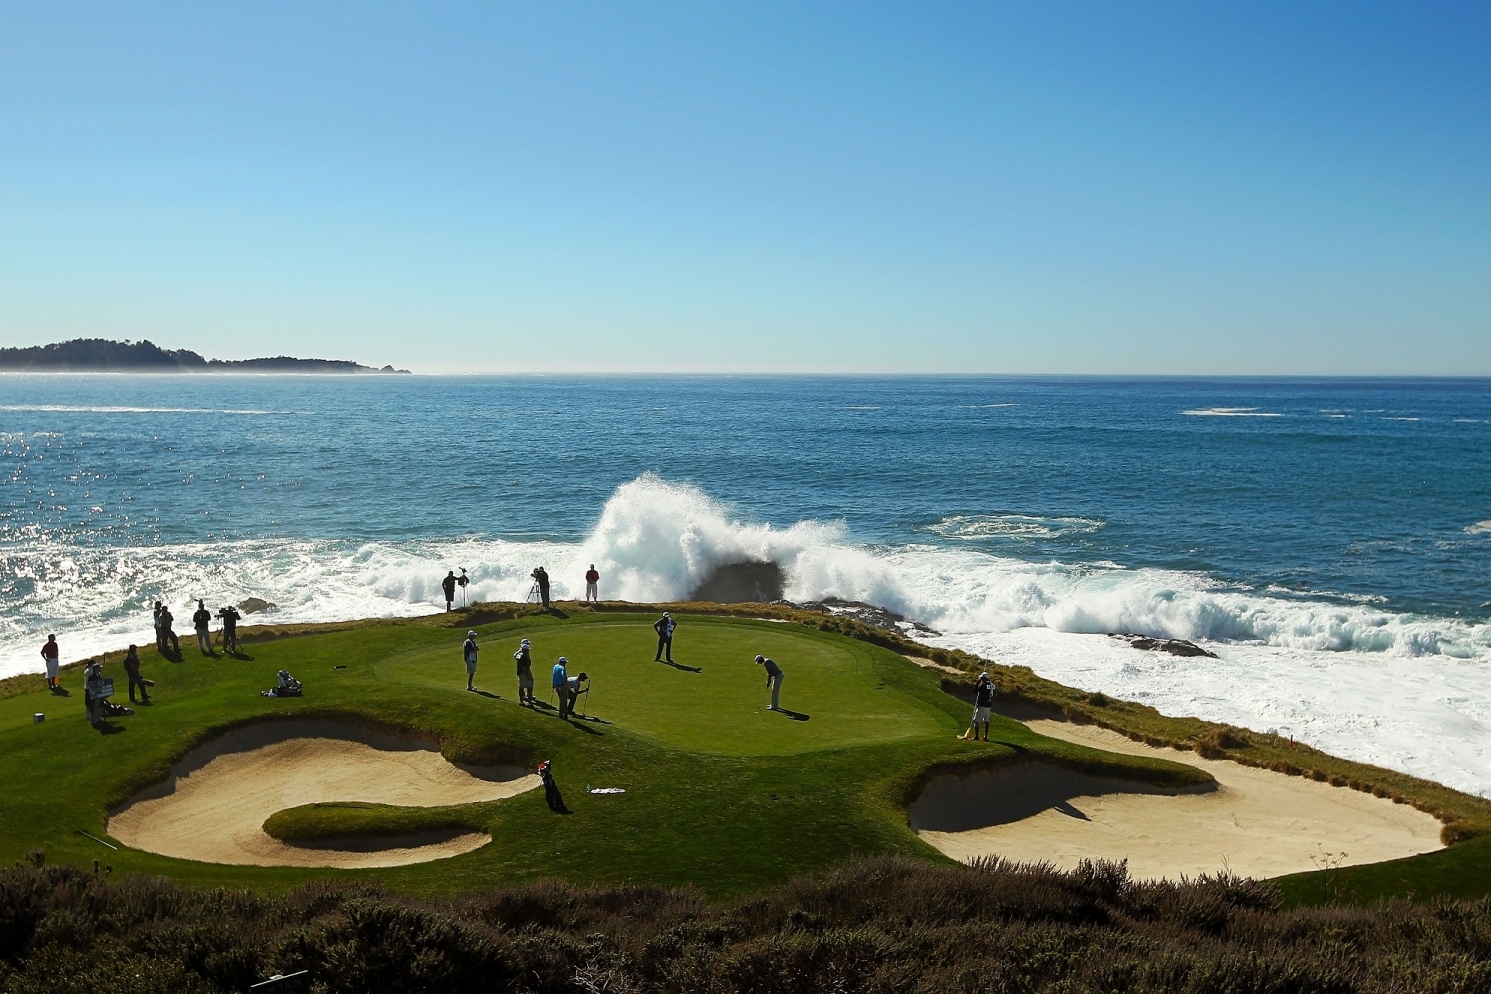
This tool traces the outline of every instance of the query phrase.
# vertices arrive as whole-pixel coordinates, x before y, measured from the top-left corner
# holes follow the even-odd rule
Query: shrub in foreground
[[[309,968],[318,992],[781,992],[1185,992],[1277,994],[1408,991],[1491,991],[1491,901],[1282,911],[1273,886],[1224,876],[1181,883],[1133,883],[1120,864],[1085,864],[1073,872],[992,862],[964,868],[895,860],[857,861],[752,898],[712,906],[693,890],[579,887],[547,882],[445,902],[414,900],[356,884],[322,883],[282,895],[190,889],[162,879],[111,880],[71,867],[18,866],[0,874],[0,989],[7,992],[156,991],[238,992],[272,973]]]

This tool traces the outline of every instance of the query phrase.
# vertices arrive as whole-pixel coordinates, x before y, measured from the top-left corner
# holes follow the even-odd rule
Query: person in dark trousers
[[[131,644],[122,663],[128,678],[128,691],[130,702],[148,705],[152,704],[147,688],[154,685],[153,681],[146,680],[142,677],[140,669],[140,661],[137,654],[137,645]],[[136,701],[136,690],[138,686],[140,699]]]
[[[205,607],[204,601],[199,599],[197,608],[192,617],[195,632],[200,652],[205,655],[215,655],[213,648],[210,630],[211,613]]]
[[[463,652],[467,677],[467,690],[474,692],[474,676],[476,672],[478,660],[478,646],[476,642],[476,634],[475,630],[470,630],[463,646]]]
[[[567,712],[566,702],[568,693],[567,666],[567,658],[561,656],[553,669],[551,675],[551,686],[557,695],[560,717],[566,716]]]
[[[594,564],[591,564],[585,575],[586,585],[586,589],[585,598],[587,602],[598,602],[598,583],[600,576]]]
[[[173,627],[174,617],[167,606],[162,604],[158,618],[160,644],[162,653],[166,653],[168,646],[179,658],[180,654],[179,640],[174,632]]]
[[[538,566],[531,574],[538,586],[542,608],[547,611],[550,607],[550,582],[548,574],[543,566]]]
[[[520,706],[534,707],[534,697],[533,693],[534,681],[532,670],[531,647],[530,640],[525,638],[521,642],[519,650],[514,654],[518,684],[518,693]]]
[[[987,741],[991,710],[994,702],[995,687],[989,673],[984,671],[978,678],[975,690],[974,710],[970,730],[972,740],[980,740],[979,729],[981,723],[983,728],[982,741]]]
[[[154,604],[153,619],[153,623],[156,636],[156,642],[158,650],[163,653],[166,648],[164,637],[162,633],[161,616],[164,606],[162,601],[158,600]]]
[[[236,626],[241,617],[237,609],[230,604],[220,609],[217,616],[222,622],[223,639],[225,653],[236,654],[239,649]]]
[[[766,671],[766,686],[771,689],[771,703],[766,710],[775,711],[779,710],[779,697],[781,685],[783,678],[783,673],[779,666],[771,659],[759,654],[755,658],[755,663],[764,666]]]
[[[61,689],[59,677],[60,669],[59,657],[60,651],[55,634],[49,634],[46,641],[41,649],[41,655],[44,660],[46,671],[46,679],[48,688],[55,693]]]
[[[442,587],[446,603],[446,612],[452,611],[455,595],[457,580],[454,571],[448,571],[447,577],[442,580]]]
[[[576,676],[567,677],[565,686],[568,703],[568,709],[564,716],[568,717],[573,716],[575,707],[582,689],[586,689],[589,680],[588,674],[582,671]]]
[[[676,624],[666,611],[662,616],[653,626],[658,635],[658,646],[654,661],[664,661],[663,658],[666,652],[666,661],[671,663],[671,647]]]

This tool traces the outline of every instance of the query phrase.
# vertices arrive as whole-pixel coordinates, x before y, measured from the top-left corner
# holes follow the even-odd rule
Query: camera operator
[[[551,606],[550,599],[550,583],[549,576],[543,566],[535,567],[531,575],[538,585],[541,603],[544,610],[548,610]]]

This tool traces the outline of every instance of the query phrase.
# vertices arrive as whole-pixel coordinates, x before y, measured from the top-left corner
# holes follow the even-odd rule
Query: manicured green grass
[[[263,828],[271,837],[294,844],[307,844],[325,840],[374,837],[397,838],[446,831],[484,831],[488,819],[477,805],[445,807],[406,807],[356,802],[324,802],[297,806],[279,811],[265,821]]]
[[[590,614],[516,617],[477,626],[483,650],[477,694],[467,693],[459,646],[474,613],[413,621],[366,624],[246,646],[250,659],[205,659],[189,648],[179,664],[143,654],[156,703],[102,735],[84,722],[78,673],[64,675],[73,697],[54,698],[39,689],[0,700],[0,861],[43,848],[49,861],[108,861],[116,870],[166,874],[192,883],[280,888],[320,877],[375,877],[390,888],[421,893],[456,893],[544,877],[611,883],[691,884],[717,896],[761,889],[861,854],[895,854],[942,860],[907,828],[904,805],[919,781],[935,769],[1039,757],[1097,772],[1180,786],[1206,777],[1192,767],[1102,753],[1034,735],[1017,722],[997,720],[988,744],[959,742],[968,706],[941,691],[937,678],[884,648],[801,625],[732,618],[686,617],[676,637],[675,660],[692,671],[653,662],[652,615]],[[428,735],[454,761],[534,764],[549,758],[572,815],[549,812],[541,791],[462,809],[494,839],[476,852],[430,864],[372,871],[231,867],[176,860],[127,849],[111,850],[76,833],[103,835],[107,809],[167,775],[171,761],[221,731],[244,722],[293,717],[335,718]],[[547,696],[548,665],[561,653],[592,676],[591,721],[562,722],[550,711],[518,708],[512,653],[524,635],[534,641],[538,694]],[[781,702],[808,720],[765,712],[764,672],[751,661],[757,651],[773,656],[787,673]],[[306,684],[302,699],[260,697],[282,667]],[[326,809],[325,831],[341,830],[370,816]],[[625,794],[588,795],[585,785],[625,787]],[[31,724],[33,711],[48,712],[45,724]],[[105,667],[124,689],[118,664]]]

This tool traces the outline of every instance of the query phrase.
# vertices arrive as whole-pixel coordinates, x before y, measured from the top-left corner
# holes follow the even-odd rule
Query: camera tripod
[[[535,580],[524,602],[541,602],[541,597],[538,583]]]

